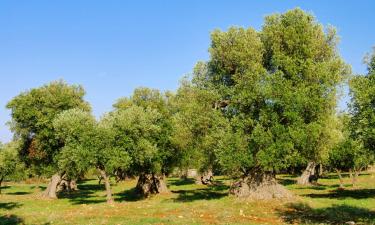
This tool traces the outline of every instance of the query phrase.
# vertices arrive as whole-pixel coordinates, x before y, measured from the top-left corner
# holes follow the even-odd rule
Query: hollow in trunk
[[[166,180],[164,175],[148,174],[141,174],[139,177],[136,187],[137,192],[142,195],[146,197],[152,194],[158,194],[169,193],[169,191],[166,184]]]
[[[317,183],[318,177],[318,173],[316,173],[316,163],[314,162],[309,162],[306,168],[302,174],[298,179],[297,182],[297,184],[302,185],[312,185]]]
[[[281,199],[290,199],[294,196],[285,188],[281,185],[277,183],[274,173],[270,172],[266,172],[261,169],[253,169],[248,175],[244,177],[240,180],[232,184],[230,188],[229,193],[235,196],[240,198],[244,198],[254,200],[260,200]]]

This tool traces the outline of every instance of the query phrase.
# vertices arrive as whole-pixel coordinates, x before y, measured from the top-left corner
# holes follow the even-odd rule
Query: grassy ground
[[[169,179],[168,183],[172,193],[165,195],[154,196],[147,199],[140,199],[134,193],[135,181],[126,181],[113,186],[116,203],[110,206],[105,203],[104,185],[98,185],[97,180],[87,180],[79,184],[79,191],[71,194],[62,194],[58,200],[46,200],[38,199],[40,192],[45,188],[45,184],[31,183],[22,183],[10,184],[2,189],[3,193],[0,197],[0,224],[339,224],[354,220],[358,224],[375,224],[375,178],[370,175],[364,175],[360,176],[357,190],[348,186],[345,190],[338,190],[338,181],[335,175],[331,175],[325,179],[319,179],[320,186],[310,187],[301,187],[295,184],[295,178],[288,176],[279,177],[281,182],[297,196],[293,202],[270,201],[266,202],[259,201],[255,202],[241,201],[227,195],[229,181],[224,179],[218,179],[219,184],[211,187],[196,184],[192,181],[184,181],[173,178]],[[349,179],[345,179],[348,184]]]

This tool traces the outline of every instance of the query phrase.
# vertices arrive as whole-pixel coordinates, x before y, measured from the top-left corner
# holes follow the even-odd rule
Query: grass
[[[259,201],[255,202],[239,200],[227,195],[230,180],[219,177],[217,185],[209,187],[195,184],[192,180],[182,180],[175,178],[168,179],[171,194],[153,196],[146,199],[141,198],[135,194],[134,189],[136,181],[132,180],[113,185],[114,196],[116,201],[115,205],[106,205],[104,185],[99,185],[97,180],[86,180],[80,183],[78,192],[60,194],[58,200],[48,200],[37,198],[46,185],[38,183],[8,183],[6,187],[1,188],[3,193],[0,197],[0,224],[343,224],[351,220],[359,224],[375,224],[375,178],[370,175],[360,175],[357,189],[352,189],[348,184],[345,190],[338,190],[338,181],[335,175],[331,175],[324,179],[319,179],[319,186],[309,187],[302,187],[295,184],[295,177],[287,176],[280,176],[278,180],[296,195],[296,199],[292,202],[269,201],[265,202]],[[350,179],[346,178],[346,184]]]

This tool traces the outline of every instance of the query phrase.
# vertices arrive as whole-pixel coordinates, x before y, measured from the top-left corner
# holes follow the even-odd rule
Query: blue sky
[[[113,102],[120,97],[130,95],[133,89],[139,86],[146,86],[166,90],[176,90],[180,77],[190,72],[196,62],[208,59],[209,33],[216,28],[225,29],[233,25],[242,26],[260,29],[265,16],[275,12],[282,12],[297,7],[312,12],[320,22],[326,25],[330,24],[336,26],[341,37],[340,51],[347,63],[351,64],[355,73],[365,73],[365,67],[362,63],[362,59],[375,43],[374,23],[375,19],[375,1],[332,1],[266,1],[217,1],[182,0],[178,1],[85,1],[81,0],[69,1],[13,1],[1,0],[0,5],[0,141],[5,142],[10,140],[12,136],[5,122],[10,120],[9,113],[5,108],[7,102],[22,91],[59,79],[63,79],[70,83],[82,84],[87,92],[86,98],[92,105],[96,116],[111,110]]]

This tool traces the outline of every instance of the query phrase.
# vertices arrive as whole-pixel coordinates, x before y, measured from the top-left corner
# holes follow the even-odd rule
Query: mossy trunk
[[[230,188],[229,193],[239,198],[243,198],[253,200],[259,200],[282,199],[290,199],[294,196],[285,188],[281,185],[277,183],[274,173],[264,171],[261,169],[253,169],[249,174],[245,176],[240,180],[232,184]]]
[[[139,177],[136,187],[137,192],[143,196],[147,197],[148,196],[152,194],[157,194],[170,193],[166,184],[166,180],[164,175],[148,174],[141,174]]]
[[[56,194],[58,189],[58,185],[59,185],[62,179],[60,174],[57,173],[53,175],[46,189],[43,193],[42,196],[46,198],[57,199],[57,194]]]
[[[309,162],[306,168],[302,174],[298,179],[297,182],[297,184],[302,185],[311,185],[316,184],[318,179],[318,175],[316,172],[316,166],[317,166],[315,162]]]
[[[100,169],[98,169],[100,173],[103,180],[104,180],[106,192],[106,197],[107,203],[112,204],[114,201],[112,195],[111,187],[110,183],[110,179],[106,172],[104,170]]]

